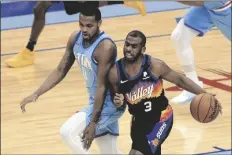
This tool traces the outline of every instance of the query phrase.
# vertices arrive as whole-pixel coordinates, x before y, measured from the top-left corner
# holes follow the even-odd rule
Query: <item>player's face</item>
[[[102,21],[97,22],[95,19],[95,16],[85,16],[81,14],[80,15],[79,25],[83,35],[83,39],[85,40],[89,40],[98,32],[101,22]]]
[[[142,39],[139,37],[134,37],[128,36],[126,39],[124,46],[123,52],[124,54],[124,58],[128,61],[132,62],[136,61],[139,56],[143,53],[144,53],[145,49],[146,48],[141,46]]]

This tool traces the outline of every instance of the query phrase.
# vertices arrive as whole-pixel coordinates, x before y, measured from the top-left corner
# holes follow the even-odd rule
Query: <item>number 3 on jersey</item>
[[[147,112],[151,111],[152,107],[152,103],[149,101],[148,101],[144,103],[145,107],[145,112]]]

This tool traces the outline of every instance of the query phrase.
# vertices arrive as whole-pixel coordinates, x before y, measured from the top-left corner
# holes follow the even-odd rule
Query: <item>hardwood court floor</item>
[[[78,23],[67,23],[61,24],[46,26],[38,42],[36,49],[48,49],[43,52],[36,53],[36,64],[32,66],[18,69],[8,68],[4,65],[4,60],[12,56],[1,56],[1,142],[2,146],[1,150],[3,154],[63,154],[72,153],[63,145],[59,134],[59,130],[62,124],[76,111],[87,105],[87,95],[82,76],[76,62],[65,79],[57,86],[49,92],[40,97],[36,103],[27,105],[27,113],[22,114],[19,105],[20,101],[38,88],[57,65],[64,53],[64,47],[70,34],[78,28]],[[204,88],[208,91],[217,94],[217,97],[223,106],[223,115],[213,122],[208,124],[201,124],[196,122],[191,116],[189,110],[189,105],[179,105],[171,104],[174,110],[175,120],[173,129],[163,146],[163,153],[174,154],[198,153],[212,151],[214,145],[226,149],[231,149],[231,53],[231,49],[230,42],[226,40],[218,30],[212,30],[203,38],[195,38],[192,43],[195,53],[196,70],[201,78],[205,83]],[[175,17],[181,17],[187,10],[174,11],[155,13],[142,17],[137,15],[133,16],[121,17],[103,20],[102,29],[107,33],[115,40],[123,40],[128,32],[135,29],[139,29],[149,37],[147,41],[147,53],[163,60],[171,67],[176,70],[181,71],[174,49],[171,44],[170,38],[170,34],[176,25]],[[19,51],[25,44],[29,38],[30,28],[26,28],[1,32],[1,54],[6,54]],[[122,152],[129,153],[131,142],[129,132],[129,127],[130,117],[127,111],[120,120],[120,135],[118,139],[118,145]],[[166,94],[169,99],[181,93],[176,89],[170,89],[175,85],[165,82],[163,87],[168,88]],[[119,59],[122,57],[122,53],[123,41],[117,41]],[[94,142],[91,149],[93,153],[99,152]],[[220,85],[215,83],[225,84],[225,88]],[[209,69],[215,70],[213,73]],[[220,81],[217,79],[225,79]],[[52,48],[62,47],[57,49]]]

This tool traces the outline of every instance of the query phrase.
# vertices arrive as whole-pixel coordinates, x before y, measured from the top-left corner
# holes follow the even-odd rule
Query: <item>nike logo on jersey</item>
[[[122,81],[121,79],[121,84],[125,83],[129,80]]]

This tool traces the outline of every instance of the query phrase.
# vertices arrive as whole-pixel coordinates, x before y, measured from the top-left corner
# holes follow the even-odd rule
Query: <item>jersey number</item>
[[[147,112],[151,111],[152,107],[152,103],[149,101],[144,103],[145,107],[145,112]]]

